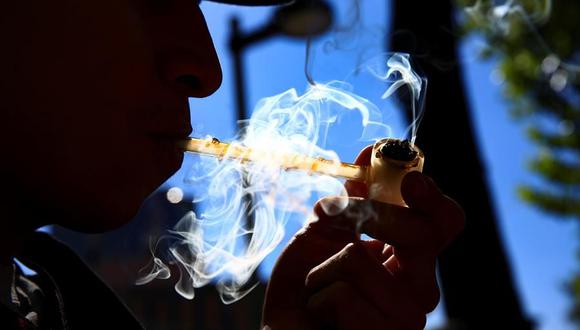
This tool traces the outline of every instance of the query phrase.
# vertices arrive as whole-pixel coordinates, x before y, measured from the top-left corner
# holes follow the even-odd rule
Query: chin
[[[102,233],[114,230],[119,228],[130,222],[134,218],[138,212],[142,203],[124,201],[126,202],[124,204],[114,208],[104,208],[98,209],[94,207],[88,210],[88,209],[73,211],[61,221],[57,224],[62,226],[68,229],[83,233],[92,234]]]
[[[70,203],[66,208],[67,215],[61,218],[57,224],[76,231],[86,233],[101,233],[117,229],[128,223],[136,217],[146,199],[180,168],[183,158],[183,153],[177,155],[166,150],[159,151],[155,150],[151,151],[146,150],[142,153],[154,155],[154,159],[141,159],[136,162],[134,158],[120,164],[121,170],[111,174],[100,182],[89,188],[83,187],[85,193],[80,196],[76,195],[69,198]],[[121,164],[131,164],[130,166]]]
[[[80,226],[77,225],[75,230],[87,233],[101,233],[117,229],[131,222],[137,215],[150,195],[154,193],[160,186],[176,172],[179,167],[175,170],[175,162],[168,166],[172,171],[165,171],[159,175],[157,181],[150,176],[150,182],[141,181],[140,189],[136,189],[137,185],[131,186],[126,186],[125,189],[119,188],[112,194],[108,195],[106,200],[101,201],[101,207],[97,210],[93,207],[92,219],[82,219]]]
[[[84,198],[73,205],[69,205],[65,213],[56,224],[78,232],[87,233],[102,233],[117,229],[127,224],[136,217],[144,202],[157,186],[151,188],[153,181],[150,186],[142,185],[139,186],[135,185],[131,186],[127,185],[116,187],[106,192],[101,193],[88,198]]]

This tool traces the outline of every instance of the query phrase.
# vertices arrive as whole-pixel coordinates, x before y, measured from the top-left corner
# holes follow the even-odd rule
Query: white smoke
[[[257,163],[248,163],[240,159],[222,159],[198,156],[185,179],[185,183],[193,189],[195,198],[193,202],[203,206],[199,213],[187,213],[169,233],[161,238],[152,250],[153,256],[152,263],[136,284],[144,284],[156,279],[167,279],[172,275],[168,264],[175,264],[180,270],[180,277],[175,287],[176,291],[185,298],[192,299],[196,288],[215,282],[223,302],[230,303],[240,299],[253,288],[248,282],[261,261],[279,244],[284,236],[285,225],[292,214],[300,214],[306,219],[315,200],[328,195],[346,196],[342,181],[329,176],[315,175],[301,171],[283,171],[276,157]],[[230,142],[274,155],[281,152],[328,159],[337,163],[341,161],[334,151],[326,149],[328,131],[348,112],[360,113],[360,140],[372,143],[381,138],[393,136],[390,127],[384,121],[384,111],[367,99],[354,93],[352,86],[343,82],[334,81],[326,84],[313,84],[301,95],[293,88],[280,94],[262,99],[256,106],[250,119],[237,140]],[[365,72],[383,86],[375,99],[388,98],[395,90],[404,87],[409,89],[413,109],[419,112],[427,81],[414,73],[407,54],[394,53],[377,57],[357,72]],[[162,246],[168,246],[167,257],[162,257]],[[245,220],[248,215],[253,221],[252,227]],[[414,139],[416,128],[415,123],[410,136]]]

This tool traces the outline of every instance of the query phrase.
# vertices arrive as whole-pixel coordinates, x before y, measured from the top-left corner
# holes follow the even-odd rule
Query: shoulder
[[[71,329],[79,329],[96,328],[143,329],[141,325],[127,307],[107,285],[90,268],[72,249],[48,234],[37,232],[30,238],[22,254],[17,257],[38,272],[38,277],[44,285],[48,287],[53,286],[63,314]]]

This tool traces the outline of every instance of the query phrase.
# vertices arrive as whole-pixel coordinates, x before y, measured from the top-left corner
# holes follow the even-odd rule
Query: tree
[[[562,219],[580,220],[580,21],[578,17],[580,2],[576,1],[520,0],[507,1],[501,5],[495,5],[493,1],[479,1],[457,0],[467,13],[463,26],[465,33],[477,33],[483,36],[489,46],[481,55],[485,58],[493,57],[499,64],[499,73],[503,81],[503,92],[512,107],[512,114],[527,125],[527,136],[539,146],[538,154],[529,162],[529,168],[543,180],[540,184],[524,183],[519,189],[519,194],[522,198],[543,211],[562,216]],[[569,315],[580,326],[580,273],[576,273],[566,287],[574,297],[574,306]]]
[[[461,70],[457,56],[457,37],[453,31],[455,27],[453,1],[393,0],[392,5],[393,26],[390,41],[391,50],[410,53],[430,81],[425,103],[426,110],[416,143],[425,151],[427,160],[425,172],[433,177],[444,191],[459,202],[466,214],[466,227],[464,233],[439,257],[439,269],[444,301],[449,322],[448,329],[488,329],[495,328],[518,329],[530,329],[532,325],[523,314],[518,297],[512,281],[511,272],[496,225],[496,217],[473,129],[461,78]]]

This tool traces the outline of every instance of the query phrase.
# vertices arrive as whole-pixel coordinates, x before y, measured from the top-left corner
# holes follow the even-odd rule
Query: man
[[[188,97],[207,97],[221,84],[221,69],[198,2],[191,0],[32,0],[28,1],[1,1],[0,38],[2,45],[0,60],[1,126],[3,234],[0,242],[1,328],[132,329],[141,326],[107,287],[98,280],[67,247],[34,230],[48,224],[56,224],[82,232],[103,232],[124,225],[134,216],[145,198],[180,167],[183,156],[173,142],[190,134]],[[409,209],[364,200],[366,187],[349,182],[349,190],[353,196],[349,207],[373,207],[384,221],[366,226],[363,230],[381,241],[359,242],[354,233],[355,220],[342,214],[331,216],[316,208],[317,219],[298,235],[282,255],[272,277],[264,310],[264,326],[274,329],[312,329],[329,325],[341,329],[377,328],[416,329],[424,327],[425,315],[437,305],[438,295],[434,272],[435,256],[462,228],[461,209],[438,191],[430,180],[418,173],[405,178],[402,189]],[[234,4],[255,5],[278,4],[283,0],[221,0]],[[25,276],[14,263],[14,257],[36,272],[36,277]],[[369,162],[367,149],[358,159],[359,163]]]

